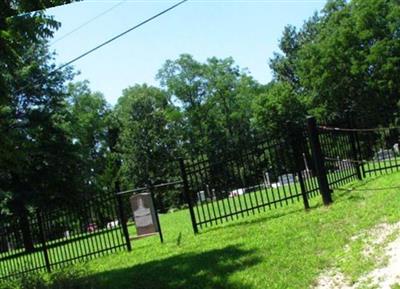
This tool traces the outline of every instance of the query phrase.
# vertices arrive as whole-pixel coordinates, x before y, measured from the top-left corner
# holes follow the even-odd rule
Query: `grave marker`
[[[150,193],[142,193],[133,195],[130,199],[131,206],[135,223],[136,228],[138,237],[144,237],[149,235],[153,235],[159,233],[159,228],[156,213],[153,202],[152,197]]]

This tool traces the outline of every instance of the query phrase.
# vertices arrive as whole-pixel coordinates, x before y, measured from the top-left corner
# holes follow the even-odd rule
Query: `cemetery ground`
[[[400,235],[400,187],[400,172],[384,176],[376,177],[352,183],[333,193],[334,203],[328,207],[323,206],[319,196],[310,199],[311,209],[306,212],[300,202],[248,216],[219,225],[204,229],[197,235],[193,234],[188,210],[182,210],[160,216],[165,242],[161,245],[157,236],[132,241],[132,252],[119,252],[88,262],[84,266],[87,270],[81,282],[93,284],[95,289],[206,288],[332,288],[352,288],[353,283],[362,288],[368,288],[368,281],[359,282],[376,268],[384,266],[388,261],[385,248]],[[378,230],[377,232],[384,237],[378,244],[367,235],[382,227],[398,228],[385,234]],[[393,283],[390,288],[399,288],[399,284]],[[134,229],[131,225],[130,230],[134,234]],[[343,282],[341,287],[336,282]]]

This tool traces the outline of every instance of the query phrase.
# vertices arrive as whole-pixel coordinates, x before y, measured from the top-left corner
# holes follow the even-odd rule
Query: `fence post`
[[[193,207],[192,200],[190,196],[189,188],[186,170],[183,158],[179,158],[179,163],[182,181],[183,181],[183,192],[184,194],[189,207],[189,210],[191,218],[193,230],[196,235],[198,231],[198,230],[196,221]]]
[[[44,231],[42,214],[41,213],[38,208],[37,213],[37,220],[39,228],[40,242],[41,242],[42,250],[44,257],[46,268],[49,273],[51,272],[51,266],[50,262],[47,248],[46,239]]]
[[[132,249],[129,234],[127,223],[127,220],[125,215],[123,203],[122,196],[121,194],[118,194],[120,190],[118,180],[115,185],[116,191],[116,196],[118,204],[118,209],[120,217],[122,229],[128,251],[130,252]]]
[[[160,222],[159,217],[157,210],[157,206],[156,199],[154,193],[154,187],[152,182],[151,181],[147,181],[146,185],[149,192],[150,193],[154,208],[155,212],[156,221],[158,229],[159,236],[160,238],[160,242],[163,243],[163,236]]]
[[[302,134],[300,133],[295,133],[298,131],[294,127],[289,124],[288,129],[290,141],[290,144],[292,148],[294,156],[294,160],[297,172],[304,206],[305,210],[307,210],[310,208],[306,189],[302,173],[302,151],[299,147],[299,142],[301,146],[304,139]]]
[[[324,160],[319,139],[317,126],[315,117],[307,117],[308,133],[309,131],[311,149],[312,151],[312,157],[314,161],[315,168],[320,192],[321,193],[324,205],[328,205],[332,203],[331,191],[330,190],[325,167]]]

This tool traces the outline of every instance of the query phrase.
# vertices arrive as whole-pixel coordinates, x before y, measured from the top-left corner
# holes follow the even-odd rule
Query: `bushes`
[[[83,265],[77,265],[69,267],[56,271],[50,274],[36,273],[28,274],[21,277],[17,279],[9,281],[4,281],[0,282],[0,289],[95,289],[96,287],[94,281],[89,277],[90,273]]]

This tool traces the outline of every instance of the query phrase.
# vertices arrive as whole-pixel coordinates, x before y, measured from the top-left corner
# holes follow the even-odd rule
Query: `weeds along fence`
[[[306,210],[309,206],[308,199],[321,193],[324,204],[329,205],[332,201],[331,194],[333,190],[354,180],[367,178],[371,176],[393,172],[399,170],[400,164],[399,144],[400,128],[357,129],[343,122],[340,127],[325,125],[318,126],[314,118],[308,118],[307,128],[295,133],[288,131],[288,138],[277,140],[265,140],[261,142],[251,144],[227,158],[225,154],[211,156],[202,156],[195,160],[181,160],[181,172],[184,185],[184,190],[189,209],[194,232],[198,232],[202,229],[270,209],[277,209],[295,202],[302,201]]]
[[[127,245],[124,238],[116,199],[114,195],[106,195],[91,198],[73,207],[59,207],[54,210],[44,209],[26,213],[18,218],[5,220],[0,224],[0,279],[7,278],[34,271],[50,271],[66,265],[91,259],[109,253],[124,250]]]

